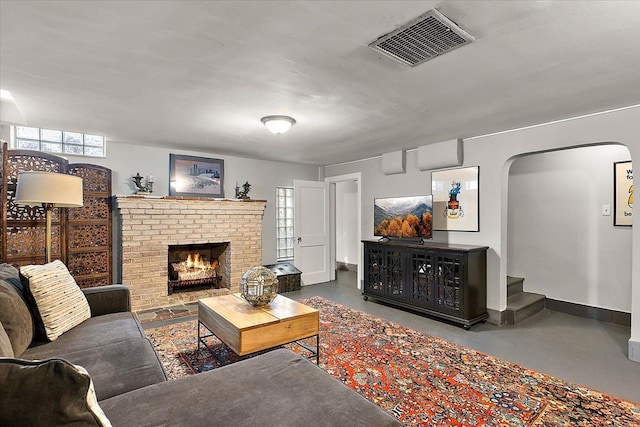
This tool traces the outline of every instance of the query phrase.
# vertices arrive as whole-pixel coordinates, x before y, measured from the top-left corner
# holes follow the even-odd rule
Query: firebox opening
[[[206,289],[213,289],[228,288],[227,272],[227,250],[230,242],[210,243],[179,245],[168,245],[168,294]]]

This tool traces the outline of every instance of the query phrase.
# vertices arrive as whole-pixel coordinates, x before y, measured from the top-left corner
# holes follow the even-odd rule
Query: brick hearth
[[[121,233],[121,281],[131,289],[132,311],[196,301],[201,298],[239,291],[239,282],[242,274],[251,267],[262,264],[262,221],[266,201],[244,201],[173,197],[120,196],[115,198]],[[229,242],[230,255],[227,259],[227,282],[224,289],[208,289],[168,295],[167,279],[168,275],[168,245],[210,243]]]

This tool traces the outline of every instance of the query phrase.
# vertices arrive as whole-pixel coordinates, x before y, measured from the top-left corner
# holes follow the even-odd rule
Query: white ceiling
[[[0,88],[10,90],[30,126],[103,134],[112,141],[317,164],[334,164],[459,137],[463,138],[640,103],[640,1],[153,1],[0,1]],[[476,41],[414,68],[401,65],[367,47],[370,42],[435,7],[475,37]],[[263,115],[288,114],[298,122],[286,135],[270,134],[259,121]]]

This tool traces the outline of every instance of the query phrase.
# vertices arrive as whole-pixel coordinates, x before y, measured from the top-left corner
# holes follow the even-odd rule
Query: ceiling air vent
[[[473,41],[475,39],[441,13],[433,9],[392,32],[380,37],[368,46],[402,63],[413,67]]]

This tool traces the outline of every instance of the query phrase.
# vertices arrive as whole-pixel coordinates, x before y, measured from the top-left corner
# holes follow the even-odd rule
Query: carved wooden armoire
[[[68,174],[83,177],[83,208],[55,208],[52,212],[52,259],[58,259],[64,262],[80,287],[88,287],[112,284],[111,170],[102,166],[87,164],[69,164],[67,160],[58,156],[37,151],[21,150],[9,150],[4,142],[0,147],[2,151],[2,164],[0,170],[1,186],[0,262],[8,263],[18,266],[44,263],[45,231],[45,213],[43,208],[18,205],[14,203],[18,171],[44,171]]]

